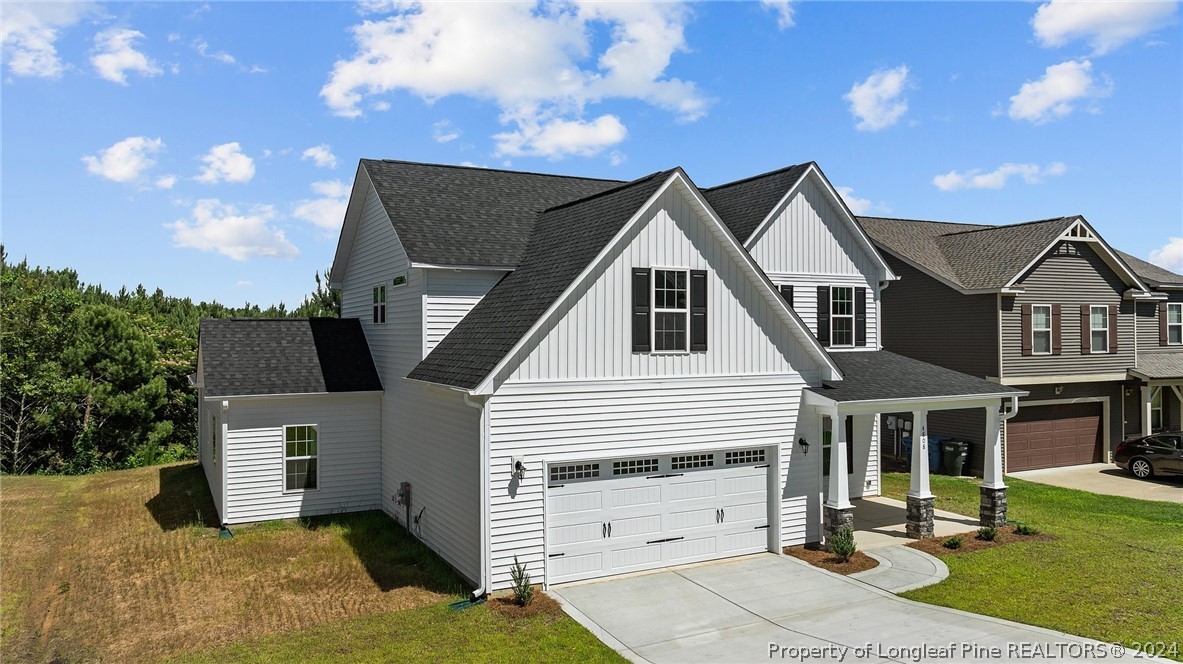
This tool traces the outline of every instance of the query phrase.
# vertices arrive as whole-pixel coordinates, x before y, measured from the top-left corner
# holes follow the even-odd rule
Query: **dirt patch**
[[[1042,532],[1034,535],[1018,535],[1013,526],[1005,526],[997,529],[997,535],[994,541],[989,541],[977,539],[977,531],[969,531],[955,536],[961,538],[961,547],[953,550],[942,545],[953,536],[929,538],[909,542],[907,546],[936,556],[954,555],[998,547],[1013,543],[1043,541],[1054,541],[1056,537]]]
[[[552,617],[559,617],[563,615],[563,610],[557,601],[542,591],[535,591],[532,601],[526,606],[519,605],[513,596],[491,598],[488,602],[489,607],[494,611],[514,620],[528,618],[539,615],[544,615]]]
[[[848,575],[872,569],[878,566],[878,561],[861,551],[857,551],[848,561],[843,561],[832,553],[818,548],[811,548],[804,546],[785,547],[784,553],[814,565],[839,574]]]

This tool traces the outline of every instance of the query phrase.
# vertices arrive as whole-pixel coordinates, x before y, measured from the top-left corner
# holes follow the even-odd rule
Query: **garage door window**
[[[613,462],[613,475],[627,475],[643,473],[657,472],[658,468],[658,459],[655,458],[651,459],[638,459],[619,461]]]
[[[761,463],[765,461],[765,452],[762,448],[752,450],[743,450],[726,452],[725,461],[727,465],[731,465],[753,463]]]
[[[700,468],[708,468],[714,466],[714,454],[698,454],[692,455],[676,456],[672,457],[671,466],[672,470],[682,470]]]
[[[318,487],[318,433],[316,425],[297,425],[284,427],[285,452],[284,456],[285,470],[285,491],[302,491],[313,490]]]
[[[552,466],[550,469],[550,481],[564,481],[582,479],[591,479],[599,477],[600,466],[597,462],[592,464],[578,464],[559,466]]]

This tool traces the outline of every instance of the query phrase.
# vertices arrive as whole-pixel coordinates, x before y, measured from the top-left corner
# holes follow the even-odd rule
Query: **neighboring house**
[[[1125,435],[1147,435],[1160,430],[1179,431],[1183,428],[1183,325],[1183,275],[1179,275],[1120,251],[1121,256],[1155,295],[1153,301],[1137,302],[1135,323],[1136,329],[1137,363],[1130,371],[1130,381],[1125,388]]]
[[[899,353],[1028,391],[1017,416],[1004,424],[1005,469],[1011,471],[1109,461],[1112,448],[1127,434],[1140,430],[1139,407],[1147,411],[1153,394],[1155,426],[1168,426],[1177,404],[1183,346],[1170,341],[1170,315],[1179,308],[1165,301],[1183,302],[1183,278],[1114,250],[1082,217],[1067,217],[1003,226],[862,217],[861,223],[902,279],[884,294],[884,346]],[[982,469],[981,413],[949,411],[933,415],[931,432],[970,441],[972,468]],[[1155,275],[1156,289],[1149,288],[1146,275]]]
[[[999,421],[1011,415],[1023,391],[885,351],[881,344],[884,288],[898,279],[815,164],[805,164],[701,191],[679,167],[627,182],[391,161],[363,160],[359,165],[332,269],[333,287],[342,289],[342,323],[364,331],[364,339],[342,340],[335,352],[348,358],[371,354],[378,380],[335,385],[323,347],[309,353],[319,321],[311,321],[313,340],[288,344],[324,375],[312,386],[268,379],[241,389],[205,374],[227,364],[269,375],[286,354],[265,348],[269,322],[222,321],[203,324],[199,363],[204,419],[215,409],[222,429],[219,472],[203,447],[202,463],[212,476],[238,477],[240,463],[255,470],[251,482],[210,481],[226,524],[273,517],[379,507],[405,525],[483,592],[508,587],[515,555],[539,582],[554,583],[763,551],[824,539],[852,519],[852,497],[879,494],[878,413],[906,411],[916,420],[917,449],[909,501],[909,532],[932,533],[932,496],[928,488],[925,418],[943,409],[974,408],[982,412],[982,438],[993,438],[983,489],[983,524],[1006,518]],[[318,488],[352,487],[329,498],[294,504],[282,472],[287,426],[317,426]],[[328,461],[367,455],[361,468],[331,469]],[[239,455],[239,444],[268,455],[265,461]],[[269,512],[241,510],[251,502],[281,505]],[[356,425],[351,429],[324,424],[341,418]]]

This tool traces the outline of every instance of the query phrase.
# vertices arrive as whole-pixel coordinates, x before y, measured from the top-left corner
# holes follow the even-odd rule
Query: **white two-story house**
[[[897,278],[815,163],[809,163],[702,190],[679,167],[627,182],[393,161],[361,161],[331,271],[342,296],[342,320],[204,321],[200,341],[201,457],[224,524],[350,510],[383,509],[446,559],[481,593],[507,587],[515,555],[540,582],[551,584],[818,542],[851,521],[852,498],[879,494],[878,413],[911,412],[916,441],[907,528],[915,537],[932,533],[932,507],[925,441],[928,411],[980,408],[986,443],[982,522],[1006,518],[999,429],[1023,391],[884,351],[880,331],[882,294]]]

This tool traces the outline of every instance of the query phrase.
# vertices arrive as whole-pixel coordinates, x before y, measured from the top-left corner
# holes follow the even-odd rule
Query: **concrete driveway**
[[[1009,474],[1009,476],[1033,482],[1103,494],[1148,500],[1183,503],[1183,476],[1157,477],[1147,480],[1141,480],[1112,464],[1098,463],[1085,465],[1024,471]]]
[[[908,601],[874,587],[818,569],[796,559],[768,554],[596,582],[559,586],[549,590],[578,621],[627,658],[640,662],[733,662],[814,661],[876,662],[1040,660],[1067,659],[1113,661],[1113,651],[1105,644],[1013,622]],[[951,648],[951,650],[923,653],[918,648]]]

